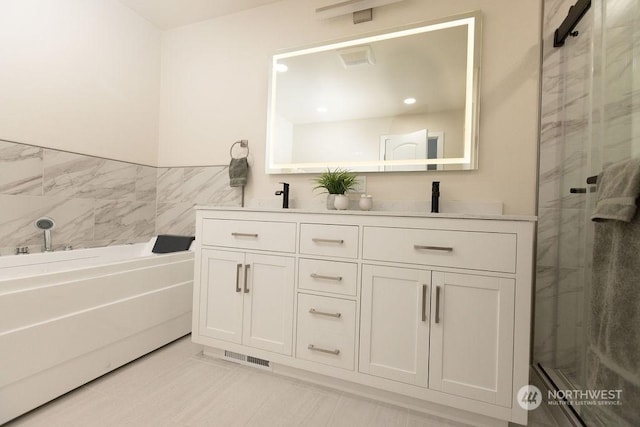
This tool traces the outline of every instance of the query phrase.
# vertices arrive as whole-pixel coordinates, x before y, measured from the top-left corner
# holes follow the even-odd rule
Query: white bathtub
[[[147,244],[127,245],[39,254],[0,257],[0,425],[54,398],[190,332],[193,277],[193,253],[188,251],[169,254],[150,254],[153,241]]]

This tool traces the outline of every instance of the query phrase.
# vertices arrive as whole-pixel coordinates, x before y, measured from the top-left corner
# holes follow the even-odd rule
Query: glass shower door
[[[534,336],[534,362],[552,381],[558,390],[583,390],[594,388],[593,375],[587,367],[592,287],[592,263],[594,240],[594,225],[590,219],[596,200],[595,185],[586,184],[587,177],[598,175],[608,165],[627,159],[640,156],[640,32],[640,2],[636,0],[593,0],[591,8],[576,28],[579,37],[568,38],[563,47],[558,49],[545,48],[543,66],[542,128],[541,133],[538,244],[536,291],[536,312]],[[604,426],[623,425],[618,418],[608,418],[593,407],[576,405],[572,409],[583,418],[588,426]],[[557,0],[547,0],[544,5],[557,6]],[[566,0],[567,8],[576,1]]]
[[[609,165],[640,156],[640,49],[640,2],[632,0],[596,0],[593,49],[592,140],[589,155],[589,176],[596,176]],[[597,330],[592,331],[597,316],[592,308],[601,304],[591,298],[594,293],[604,291],[603,283],[594,282],[592,265],[594,246],[594,225],[590,220],[585,228],[586,258],[585,297],[586,302],[584,315],[587,329],[583,378],[587,389],[624,389],[620,406],[586,405],[580,413],[587,426],[630,426],[640,425],[640,402],[632,400],[633,388],[637,394],[640,390],[638,373],[626,373],[616,378],[602,378],[604,370],[597,367],[604,361],[595,356],[598,352],[592,338],[598,334]],[[590,185],[586,200],[587,213],[593,213],[598,195],[592,192],[596,187]],[[636,383],[636,387],[628,387],[632,383]],[[616,343],[607,343],[614,347]]]

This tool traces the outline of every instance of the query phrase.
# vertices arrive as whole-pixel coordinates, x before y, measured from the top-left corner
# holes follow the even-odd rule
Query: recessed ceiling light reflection
[[[416,99],[412,97],[411,97],[404,99],[403,102],[408,105],[411,105],[416,103]]]
[[[315,110],[319,113],[325,113],[329,110],[325,107],[319,107]]]
[[[288,70],[288,66],[284,64],[281,63],[277,63],[275,66],[275,70],[278,72],[285,72]]]

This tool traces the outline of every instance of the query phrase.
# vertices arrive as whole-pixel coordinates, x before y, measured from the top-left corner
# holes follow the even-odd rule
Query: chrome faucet
[[[284,185],[283,186],[283,190],[275,191],[275,195],[279,196],[282,195],[283,197],[283,203],[282,205],[283,209],[287,209],[289,206],[289,183],[283,182],[279,183]]]
[[[43,230],[44,234],[44,251],[48,252],[52,251],[52,247],[51,230],[55,227],[55,223],[53,219],[48,217],[42,217],[35,221],[35,225],[38,229]]]

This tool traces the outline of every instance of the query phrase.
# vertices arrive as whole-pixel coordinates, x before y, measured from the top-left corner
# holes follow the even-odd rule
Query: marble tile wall
[[[13,254],[16,247],[29,246],[31,252],[40,252],[43,240],[42,232],[34,226],[35,220],[43,215],[55,219],[56,227],[52,232],[54,248],[61,249],[68,245],[75,247],[90,247],[147,241],[154,234],[194,234],[195,213],[192,208],[196,204],[240,205],[240,190],[228,186],[227,167],[221,166],[178,168],[156,168],[10,142],[0,141],[0,255]]]
[[[575,0],[544,0],[540,152],[538,210],[539,217],[534,340],[534,361],[551,368],[556,368],[579,383],[584,361],[584,332],[586,327],[585,296],[591,280],[590,264],[592,241],[592,226],[588,218],[595,202],[594,194],[570,194],[571,187],[586,187],[585,178],[597,174],[608,164],[640,154],[640,75],[633,66],[640,57],[640,2],[624,0],[594,0],[591,9],[575,29],[579,31],[578,37],[569,37],[562,48],[553,48],[553,33],[566,15]]]
[[[209,167],[157,168],[157,206],[156,229],[159,234],[170,234],[193,235],[195,231],[195,212],[192,208],[196,205],[203,204],[221,206],[241,206],[241,189],[229,187],[228,166],[211,166]]]
[[[571,0],[545,0],[544,5],[541,122],[538,207],[538,241],[534,338],[534,360],[547,367],[571,370],[570,375],[579,373],[584,318],[585,232],[587,195],[570,193],[571,187],[586,187],[591,133],[592,42],[593,38],[592,21],[589,14],[578,24],[579,37],[569,37],[562,48],[553,48],[553,34],[575,2]]]

